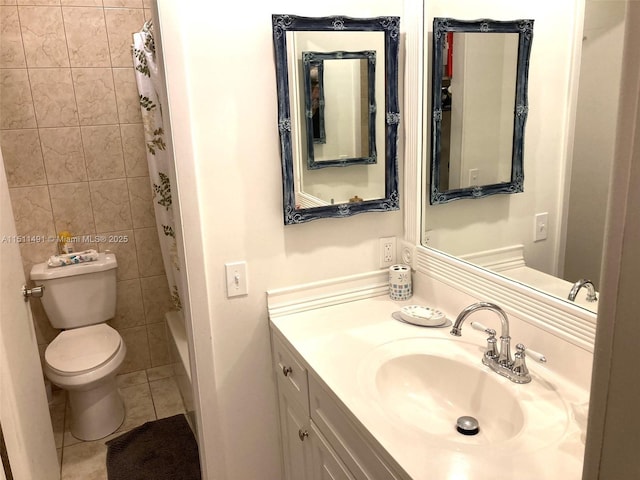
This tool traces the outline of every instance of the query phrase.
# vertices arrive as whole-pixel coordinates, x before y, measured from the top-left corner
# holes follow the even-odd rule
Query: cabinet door
[[[301,405],[287,395],[279,394],[280,419],[282,440],[285,480],[312,480],[312,460],[309,436],[309,418],[307,413]]]
[[[312,450],[313,466],[313,480],[354,480],[354,478],[333,450],[328,444],[326,440],[318,430],[312,420],[311,425],[310,440],[309,444]]]

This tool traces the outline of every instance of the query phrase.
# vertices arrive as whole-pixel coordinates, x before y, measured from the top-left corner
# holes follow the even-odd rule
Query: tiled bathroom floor
[[[106,465],[106,455],[107,449],[105,442],[120,435],[125,432],[148,421],[167,417],[184,412],[184,406],[170,366],[165,366],[121,375],[117,377],[119,387],[125,403],[126,416],[122,426],[113,434],[97,441],[85,442],[78,440],[72,436],[69,430],[69,419],[65,391],[55,390],[50,408],[56,445],[61,466],[61,480],[107,480]]]

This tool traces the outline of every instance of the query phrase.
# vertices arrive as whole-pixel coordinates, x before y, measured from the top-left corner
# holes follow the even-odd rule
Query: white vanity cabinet
[[[282,442],[285,480],[312,480],[312,456],[310,426],[307,371],[279,339],[272,335],[272,354],[277,383],[279,403],[280,426]]]
[[[272,332],[272,346],[273,362],[277,381],[284,470],[286,480],[401,480],[409,477],[396,475],[375,452],[356,424],[343,410],[338,401],[304,365],[303,361],[294,354],[276,334]]]

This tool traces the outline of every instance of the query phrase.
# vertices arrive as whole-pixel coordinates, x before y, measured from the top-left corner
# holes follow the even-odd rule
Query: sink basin
[[[524,414],[512,389],[500,382],[498,376],[454,359],[433,355],[416,353],[390,358],[380,365],[376,375],[375,381],[380,400],[386,408],[405,422],[410,423],[429,434],[466,444],[484,444],[500,442],[512,438],[522,430],[524,423]],[[479,434],[470,436],[462,435],[456,430],[456,420],[462,416],[472,416],[478,421],[480,429]]]
[[[396,428],[411,433],[417,440],[463,451],[469,448],[490,447],[494,450],[501,446],[510,450],[535,449],[560,439],[568,425],[568,409],[553,385],[536,376],[532,382],[524,385],[516,384],[490,370],[481,363],[483,350],[481,346],[456,339],[422,338],[408,338],[394,341],[376,348],[362,360],[358,374],[364,393],[377,404],[378,411]],[[463,416],[475,417],[479,425],[479,433],[465,436],[456,429],[456,420]]]

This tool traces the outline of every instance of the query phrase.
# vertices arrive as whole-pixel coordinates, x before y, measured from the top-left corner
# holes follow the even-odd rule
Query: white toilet
[[[114,253],[100,253],[98,260],[68,266],[49,268],[47,263],[35,264],[29,276],[37,284],[45,287],[41,300],[52,326],[63,330],[48,346],[45,352],[45,374],[52,383],[68,391],[71,413],[71,432],[74,437],[83,440],[95,440],[113,433],[123,422],[125,413],[123,401],[116,386],[116,374],[126,355],[126,346],[119,333],[104,322],[115,316],[116,300],[116,273],[117,263]]]

